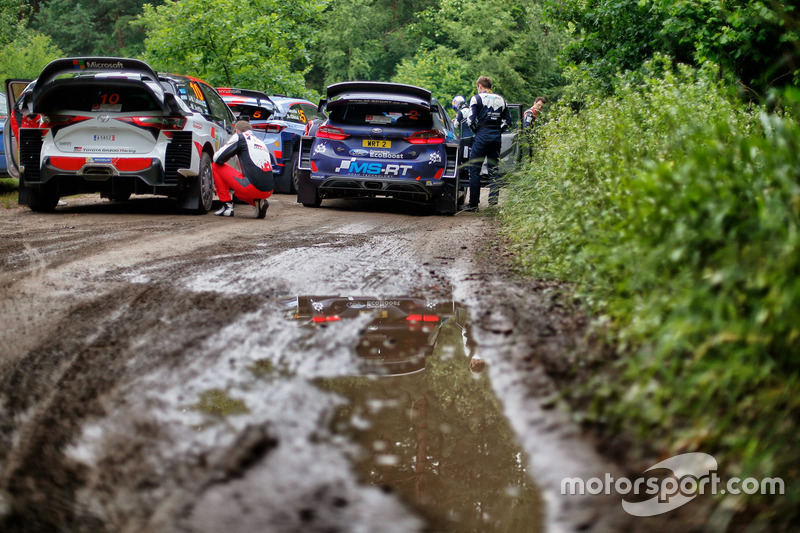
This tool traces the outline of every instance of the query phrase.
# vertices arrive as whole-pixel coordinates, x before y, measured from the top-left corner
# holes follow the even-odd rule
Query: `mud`
[[[364,323],[358,321],[315,334],[289,324],[281,301],[304,294],[369,296],[380,299],[403,296],[460,301],[468,308],[475,348],[487,363],[491,385],[521,447],[524,469],[538,495],[526,505],[544,508],[514,530],[577,531],[641,531],[666,527],[682,530],[693,521],[684,512],[654,521],[624,516],[617,497],[560,495],[561,479],[638,471],[640,464],[619,466],[597,452],[598,447],[558,404],[558,385],[575,365],[569,356],[582,341],[585,324],[558,284],[516,278],[490,217],[470,214],[447,218],[387,201],[364,202],[326,201],[320,209],[303,208],[291,196],[275,195],[265,220],[253,220],[251,207],[237,204],[234,219],[179,214],[169,200],[147,197],[116,204],[93,197],[73,197],[53,214],[35,214],[23,208],[0,211],[0,441],[0,531],[424,531],[433,528],[432,512],[355,468],[366,444],[357,442],[360,429],[343,430],[335,423],[351,408],[336,387],[359,369],[352,345]]]

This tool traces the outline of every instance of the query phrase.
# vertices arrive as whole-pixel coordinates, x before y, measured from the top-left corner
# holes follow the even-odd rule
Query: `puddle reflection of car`
[[[296,192],[296,177],[298,149],[301,136],[305,133],[307,124],[312,121],[322,121],[325,116],[317,111],[317,105],[307,100],[279,95],[270,96],[260,91],[234,88],[217,88],[218,92],[237,117],[248,118],[255,134],[265,142],[270,149],[275,159],[273,173],[275,180],[275,192],[291,194]]]
[[[404,84],[373,82],[344,82],[329,86],[319,109],[325,111],[328,117],[317,129],[314,137],[303,137],[298,178],[298,202],[308,207],[318,207],[326,198],[390,198],[432,206],[439,214],[454,215],[463,196],[459,186],[458,169],[458,146],[452,122],[442,107],[426,89]]]
[[[308,296],[300,296],[286,303],[291,317],[309,327],[324,327],[340,321],[368,315],[369,321],[361,333],[355,348],[364,372],[385,375],[398,375],[418,372],[425,369],[425,359],[433,353],[442,326],[452,320],[464,331],[466,320],[466,311],[455,302],[441,302],[408,297],[379,299],[366,297]]]
[[[125,58],[87,58],[60,58],[48,64],[36,80],[6,80],[7,94],[16,94],[5,129],[5,144],[10,173],[20,178],[19,202],[35,211],[52,211],[61,196],[83,193],[99,193],[113,200],[126,200],[133,194],[155,194],[178,198],[179,208],[202,214],[211,208],[214,193],[211,166],[213,152],[226,142],[232,130],[233,114],[213,88],[197,78],[170,74],[157,74],[143,61]]]

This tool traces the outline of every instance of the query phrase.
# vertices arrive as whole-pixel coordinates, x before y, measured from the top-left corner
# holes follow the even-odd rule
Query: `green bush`
[[[800,497],[798,470],[800,451],[793,444],[800,414],[800,184],[800,127],[793,118],[748,111],[729,98],[712,73],[683,69],[636,85],[623,83],[615,98],[589,100],[578,115],[566,108],[556,111],[541,131],[538,150],[526,171],[517,176],[501,216],[522,263],[531,275],[572,281],[596,322],[612,334],[619,358],[574,393],[592,399],[586,416],[611,428],[645,435],[664,452],[704,451],[718,457],[721,476],[783,477],[788,494],[763,501],[752,495],[744,504],[758,507],[773,523],[795,518]]]

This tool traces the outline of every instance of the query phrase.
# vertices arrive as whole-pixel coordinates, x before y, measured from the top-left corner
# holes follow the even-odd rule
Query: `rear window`
[[[55,88],[47,92],[39,102],[37,106],[42,112],[50,112],[60,110],[65,110],[87,112],[155,112],[161,110],[161,106],[157,99],[148,91],[142,87],[133,85],[121,85],[105,83],[98,84],[70,84]]]
[[[349,103],[329,107],[331,121],[343,124],[365,126],[389,126],[429,128],[432,121],[430,111],[426,109],[399,103],[382,104],[378,105],[371,103]]]
[[[241,104],[228,104],[237,119],[241,116],[246,116],[253,120],[266,119],[271,116],[271,111],[265,107]]]

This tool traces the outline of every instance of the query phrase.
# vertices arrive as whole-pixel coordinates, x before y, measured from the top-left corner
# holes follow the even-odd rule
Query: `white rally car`
[[[37,211],[52,211],[61,197],[81,193],[99,193],[113,200],[126,200],[133,194],[154,194],[176,197],[181,208],[190,212],[205,213],[211,208],[214,192],[211,164],[213,153],[229,139],[235,117],[213,88],[198,78],[168,74],[157,74],[145,63],[134,58],[60,58],[48,64],[36,80],[6,80],[10,106],[4,137],[10,174],[19,178],[19,203]]]

